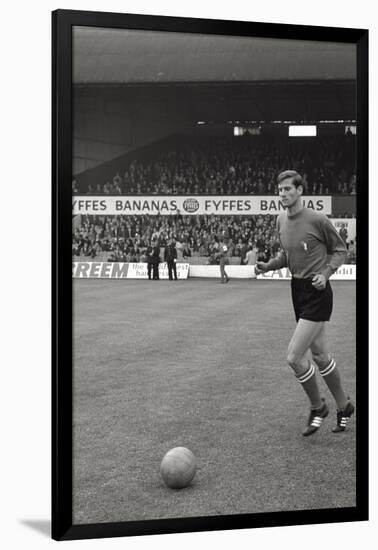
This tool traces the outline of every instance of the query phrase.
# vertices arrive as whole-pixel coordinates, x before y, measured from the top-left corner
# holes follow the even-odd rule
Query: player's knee
[[[286,357],[288,365],[296,372],[301,368],[301,357],[300,357],[293,351],[289,349],[287,353],[287,357]]]
[[[322,369],[328,365],[330,361],[330,356],[326,353],[312,353],[313,361],[315,362],[319,369]]]

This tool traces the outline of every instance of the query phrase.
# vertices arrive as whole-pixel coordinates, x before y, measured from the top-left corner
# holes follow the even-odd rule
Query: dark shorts
[[[292,299],[295,313],[296,321],[300,318],[315,322],[329,321],[332,313],[333,305],[333,294],[331,286],[328,280],[324,290],[317,290],[312,284],[312,279],[298,279],[292,278],[291,281]]]

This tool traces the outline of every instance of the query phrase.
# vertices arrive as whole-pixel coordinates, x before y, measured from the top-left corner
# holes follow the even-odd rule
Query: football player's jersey
[[[328,266],[334,271],[344,263],[346,254],[346,248],[344,243],[329,219],[324,215],[307,208],[303,208],[292,216],[287,212],[280,214],[277,219],[277,227],[282,247],[286,257],[286,262],[294,278],[309,278],[324,271]]]

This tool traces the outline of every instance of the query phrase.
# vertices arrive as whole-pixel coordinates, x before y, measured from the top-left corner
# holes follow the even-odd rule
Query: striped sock
[[[330,361],[325,367],[321,368],[323,369],[319,368],[319,373],[320,373],[322,377],[328,376],[336,367],[336,363],[334,359],[330,358]]]
[[[296,377],[299,383],[300,382],[310,401],[312,409],[317,409],[321,407],[322,403],[317,382],[315,374],[315,368],[313,364],[309,360],[307,371]]]
[[[324,367],[318,369],[321,375],[326,383],[336,402],[338,410],[343,410],[348,401],[348,398],[344,391],[341,383],[341,379],[339,371],[337,367],[334,359],[330,358],[329,363]]]
[[[302,384],[309,380],[315,373],[315,369],[314,365],[309,362],[308,368],[306,371],[306,372],[299,376],[296,376],[297,380]]]

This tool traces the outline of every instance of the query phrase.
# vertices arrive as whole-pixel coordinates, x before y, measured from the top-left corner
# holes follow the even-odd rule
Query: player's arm
[[[327,281],[333,273],[343,264],[345,263],[347,255],[347,250],[344,242],[329,219],[325,215],[322,221],[322,231],[327,249],[327,255],[330,257],[326,267],[322,272]]]
[[[313,286],[317,289],[320,290],[324,289],[328,280],[331,276],[346,260],[347,252],[344,242],[328,218],[325,216],[321,218],[320,230],[327,248],[327,253],[329,260],[326,266],[321,273],[315,275],[312,281]]]
[[[284,251],[280,251],[275,258],[273,258],[267,262],[256,262],[256,268],[255,266],[256,275],[273,270],[280,269],[287,266],[287,259],[286,255]]]

